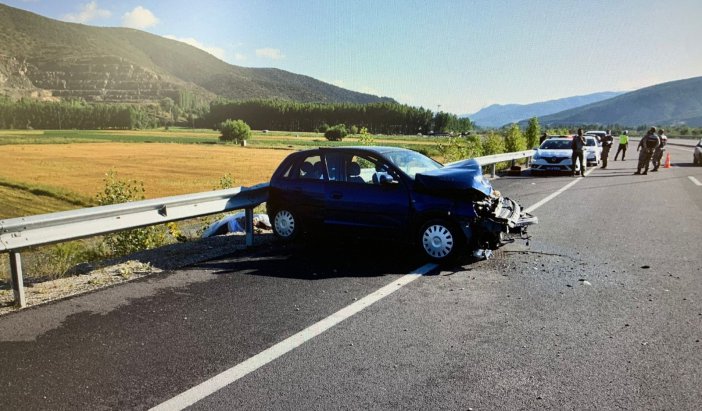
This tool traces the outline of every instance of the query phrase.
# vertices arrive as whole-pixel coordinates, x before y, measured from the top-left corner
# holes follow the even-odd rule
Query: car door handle
[[[331,198],[334,199],[338,200],[342,198],[343,198],[343,194],[339,192],[334,192],[331,194]]]

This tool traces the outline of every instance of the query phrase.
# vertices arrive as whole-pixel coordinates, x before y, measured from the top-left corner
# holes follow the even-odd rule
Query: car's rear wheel
[[[276,212],[273,219],[273,231],[276,236],[281,239],[290,240],[296,237],[300,229],[300,224],[299,220],[294,213],[287,209],[283,209]]]
[[[420,245],[425,255],[432,260],[437,262],[448,261],[454,258],[457,254],[459,249],[463,243],[461,235],[453,225],[443,220],[431,220],[422,226],[420,233]]]

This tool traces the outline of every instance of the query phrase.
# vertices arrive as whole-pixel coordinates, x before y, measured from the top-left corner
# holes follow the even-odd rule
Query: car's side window
[[[298,170],[298,177],[301,179],[306,179],[317,180],[324,179],[324,167],[321,156],[317,155],[306,157],[302,162],[299,163]]]

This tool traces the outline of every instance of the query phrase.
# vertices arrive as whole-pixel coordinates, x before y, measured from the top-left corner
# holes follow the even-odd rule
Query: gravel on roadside
[[[147,276],[169,271],[221,257],[246,248],[244,234],[229,234],[173,244],[150,250],[143,251],[119,258],[92,263],[85,263],[73,268],[74,275],[54,280],[32,283],[25,282],[25,298],[29,307],[97,290]],[[13,290],[8,286],[0,288],[0,316],[20,309],[15,305]],[[273,238],[272,232],[264,231],[254,236],[254,245],[269,243]]]

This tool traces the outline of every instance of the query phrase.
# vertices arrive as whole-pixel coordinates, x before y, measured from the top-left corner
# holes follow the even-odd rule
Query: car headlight
[[[539,153],[535,153],[532,157],[532,160],[540,160],[542,158],[540,154]]]

